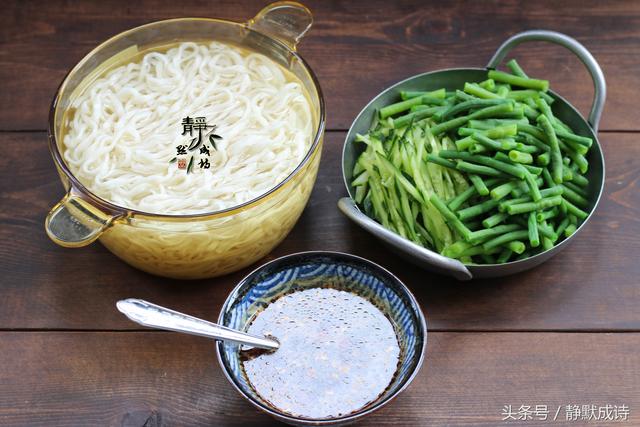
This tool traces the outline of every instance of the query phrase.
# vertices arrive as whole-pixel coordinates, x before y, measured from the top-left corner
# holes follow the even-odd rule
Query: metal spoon
[[[229,341],[254,347],[270,350],[275,350],[279,348],[279,344],[275,339],[255,336],[232,329],[204,320],[200,319],[139,299],[126,299],[116,302],[117,309],[133,321],[144,326],[201,336],[212,338],[223,341]]]

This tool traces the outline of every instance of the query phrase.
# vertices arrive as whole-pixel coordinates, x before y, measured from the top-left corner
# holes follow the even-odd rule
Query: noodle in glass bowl
[[[297,2],[280,2],[271,4],[246,23],[200,18],[185,18],[154,22],[119,34],[94,49],[71,70],[58,89],[50,113],[49,146],[67,194],[48,214],[45,225],[48,235],[61,246],[80,247],[99,239],[110,251],[133,266],[153,274],[188,279],[212,277],[236,271],[266,255],[287,235],[303,211],[315,181],[320,159],[325,120],[324,103],[316,77],[294,48],[312,23],[310,12]]]

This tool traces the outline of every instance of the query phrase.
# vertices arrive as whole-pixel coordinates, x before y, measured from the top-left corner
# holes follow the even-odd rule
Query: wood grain
[[[317,250],[343,251],[369,258],[394,272],[412,289],[424,309],[432,330],[640,330],[637,308],[640,304],[640,266],[635,255],[640,251],[640,145],[635,134],[602,133],[608,175],[604,196],[597,213],[586,228],[564,252],[538,268],[512,277],[463,283],[420,270],[391,253],[374,238],[347,220],[337,209],[336,202],[345,192],[341,178],[340,155],[344,132],[328,132],[319,177],[306,210],[288,238],[263,261],[298,251]],[[0,157],[0,260],[0,328],[134,329],[138,327],[116,312],[115,301],[128,297],[143,298],[209,319],[215,319],[219,308],[234,285],[253,267],[221,278],[192,282],[167,280],[140,272],[126,265],[97,243],[83,249],[64,249],[49,241],[42,227],[46,213],[62,195],[62,188],[47,151],[45,133],[0,133],[0,142],[5,154]]]
[[[610,130],[638,130],[635,96],[629,96],[640,84],[640,2],[590,0],[518,2],[514,0],[501,2],[447,1],[428,2],[375,0],[354,2],[312,0],[307,2],[315,17],[315,25],[299,46],[299,50],[317,73],[326,96],[329,129],[347,129],[358,112],[372,97],[391,84],[412,75],[442,68],[484,66],[501,42],[518,31],[540,28],[566,32],[583,43],[600,62],[609,83],[608,100],[601,129]],[[213,16],[239,21],[247,20],[268,2],[263,0],[206,2],[201,0],[175,1],[168,0],[129,2],[116,0],[91,2],[41,0],[4,3],[0,21],[0,130],[45,130],[50,101],[57,87],[68,70],[96,45],[119,32],[154,20],[187,16]],[[551,79],[552,86],[584,112],[588,111],[593,92],[589,77],[578,60],[560,48],[537,43],[517,48],[515,54],[531,75]]]
[[[2,332],[0,338],[0,423],[4,426],[179,426],[263,426],[276,424],[252,407],[228,384],[217,364],[212,343],[204,339],[163,332],[97,333],[22,333]],[[632,417],[623,425],[639,425],[640,396],[637,392],[640,376],[639,334],[528,333],[430,333],[425,364],[412,385],[389,405],[362,421],[358,426],[425,425],[501,425],[503,405],[548,405],[551,418],[560,404],[562,408],[557,423],[528,421],[525,425],[585,425],[565,421],[564,404],[628,405]]]

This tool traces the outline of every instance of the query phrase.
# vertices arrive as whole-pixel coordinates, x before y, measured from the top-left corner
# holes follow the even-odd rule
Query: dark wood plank
[[[464,283],[423,271],[392,254],[374,238],[347,220],[336,208],[337,199],[345,194],[340,169],[340,155],[344,132],[329,132],[327,136],[319,177],[307,208],[291,234],[267,259],[305,250],[333,250],[353,253],[374,260],[400,276],[415,293],[426,312],[432,329],[492,330],[565,329],[640,329],[637,308],[640,304],[640,267],[636,255],[640,250],[640,145],[635,134],[602,134],[608,171],[606,193],[596,216],[571,246],[549,262],[531,271],[507,278]],[[213,320],[229,291],[252,268],[220,278],[193,282],[167,280],[140,272],[122,263],[98,243],[82,249],[64,249],[49,241],[42,227],[47,210],[62,196],[62,188],[48,154],[45,133],[0,133],[0,145],[4,150],[0,165],[0,328],[75,328],[106,329],[137,328],[115,310],[115,301],[128,297],[140,297]]]
[[[224,377],[215,359],[213,344],[205,339],[161,332],[157,333],[22,333],[2,332],[0,336],[0,423],[4,426],[174,426],[178,425],[251,426],[276,425],[268,416],[260,413],[241,398]],[[359,426],[404,425],[479,425],[495,426],[501,423],[503,406],[547,405],[551,419],[559,405],[558,425],[566,420],[565,405],[626,405],[630,410],[630,419],[620,425],[638,425],[640,400],[636,387],[640,383],[639,356],[640,334],[544,333],[430,333],[425,365],[412,385],[389,405],[362,421]],[[549,425],[535,421],[527,421],[525,425]]]
[[[299,50],[317,72],[327,98],[329,128],[346,129],[363,106],[375,95],[390,84],[418,73],[443,68],[484,66],[499,44],[509,36],[524,29],[543,28],[566,32],[584,43],[601,63],[609,83],[609,96],[602,129],[637,130],[635,98],[628,92],[640,86],[640,2],[591,0],[519,2],[514,0],[505,2],[425,2],[413,1],[391,2],[383,0],[348,2],[310,0],[308,4],[315,14],[315,26],[301,44]],[[260,0],[203,2],[198,0],[178,2],[167,0],[147,0],[134,3],[114,0],[97,2],[42,1],[4,2],[0,22],[0,130],[45,129],[50,101],[59,83],[69,69],[97,44],[126,29],[155,20],[185,16],[213,16],[242,21],[257,12],[267,2]],[[516,55],[531,74],[551,79],[554,87],[582,110],[587,112],[592,96],[591,82],[579,62],[561,49],[536,43],[517,50]]]

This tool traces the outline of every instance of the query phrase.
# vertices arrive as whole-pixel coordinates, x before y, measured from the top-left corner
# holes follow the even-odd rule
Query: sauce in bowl
[[[400,349],[393,325],[383,312],[366,299],[351,293],[328,288],[312,288],[291,293],[275,300],[254,318],[248,329],[249,333],[257,335],[270,335],[276,337],[280,343],[278,351],[245,358],[242,363],[248,380],[257,393],[270,405],[278,410],[299,417],[315,419],[345,416],[365,407],[383,393],[394,378],[399,363]]]

